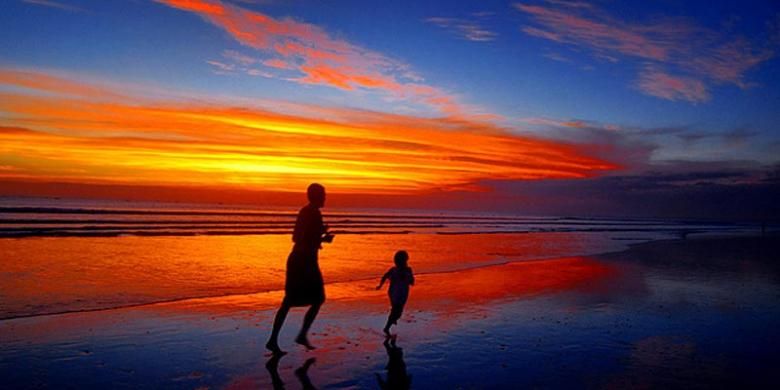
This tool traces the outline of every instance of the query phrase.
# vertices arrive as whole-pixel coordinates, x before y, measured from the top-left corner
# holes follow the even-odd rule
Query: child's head
[[[394,261],[395,265],[399,267],[403,267],[407,266],[407,264],[409,257],[408,253],[404,250],[400,250],[395,253],[394,257]]]

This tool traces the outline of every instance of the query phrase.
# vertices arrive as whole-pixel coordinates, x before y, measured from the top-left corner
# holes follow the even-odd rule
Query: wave
[[[242,235],[291,234],[297,214],[293,211],[170,210],[39,207],[0,207],[0,238],[49,237],[108,237],[128,235],[149,236]],[[406,234],[410,233],[451,234],[556,232],[666,232],[674,234],[689,234],[705,232],[737,232],[757,229],[756,225],[727,222],[714,223],[710,222],[564,217],[539,217],[492,215],[450,215],[383,212],[367,213],[337,211],[325,213],[324,217],[334,234]]]

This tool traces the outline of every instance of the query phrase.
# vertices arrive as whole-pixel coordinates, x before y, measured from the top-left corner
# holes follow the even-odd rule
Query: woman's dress
[[[305,306],[322,304],[325,299],[323,278],[318,263],[318,252],[321,247],[322,237],[326,231],[319,208],[307,204],[299,211],[293,235],[294,247],[287,260],[284,302],[290,306]]]

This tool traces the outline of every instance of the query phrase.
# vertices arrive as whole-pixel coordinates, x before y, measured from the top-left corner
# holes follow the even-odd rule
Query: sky
[[[0,195],[101,197],[188,201],[283,202],[311,182],[322,182],[343,206],[447,208],[553,214],[762,219],[777,219],[780,178],[780,78],[777,53],[780,48],[780,4],[772,1],[437,1],[411,2],[280,0],[128,0],[122,1],[8,0],[0,19]]]

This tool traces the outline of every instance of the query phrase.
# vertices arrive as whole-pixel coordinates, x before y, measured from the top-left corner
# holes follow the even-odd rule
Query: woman
[[[291,307],[310,306],[305,316],[302,327],[295,341],[309,349],[314,349],[307,339],[307,333],[317,315],[320,308],[325,299],[323,278],[318,263],[318,253],[322,242],[331,243],[334,236],[327,231],[327,226],[323,224],[320,208],[324,207],[326,197],[324,186],[315,183],[308,186],[307,193],[309,203],[299,211],[293,235],[294,246],[287,260],[285,288],[285,296],[274,320],[272,333],[265,347],[275,355],[285,354],[278,345],[278,336],[282,326]]]

